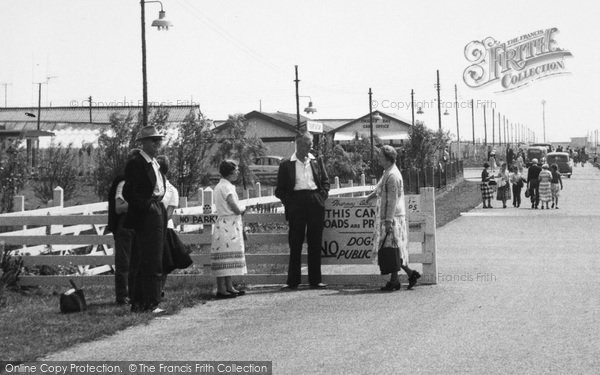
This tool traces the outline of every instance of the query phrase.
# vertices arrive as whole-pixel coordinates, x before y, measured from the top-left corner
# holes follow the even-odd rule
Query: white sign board
[[[347,259],[372,259],[374,230],[376,213],[375,199],[368,204],[365,197],[356,198],[344,197],[330,197],[325,203],[325,215],[321,256],[337,259],[341,261]],[[405,201],[407,215],[420,213],[420,195],[407,195]]]
[[[306,124],[307,128],[307,131],[315,133],[322,133],[323,131],[323,125],[322,123],[309,120],[308,119]]]

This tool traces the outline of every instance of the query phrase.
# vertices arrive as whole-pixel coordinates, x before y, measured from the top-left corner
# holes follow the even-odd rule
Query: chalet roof
[[[54,123],[91,124],[108,124],[111,114],[116,113],[125,117],[130,113],[135,116],[142,111],[142,106],[115,106],[99,107],[91,106],[92,121],[90,123],[90,107],[42,107],[40,111],[40,123],[49,124]],[[11,108],[0,108],[0,124],[32,123],[37,124],[37,119],[24,114],[28,112],[37,116],[38,111],[38,107],[13,107]],[[171,106],[149,106],[150,115],[154,109],[163,108],[169,110],[169,116],[167,122],[178,123],[183,121],[190,111],[199,111],[199,105],[175,105]]]
[[[375,114],[378,113],[384,118],[389,118],[394,120],[398,122],[402,125],[406,126],[410,128],[412,126],[410,122],[396,115],[394,115],[380,111],[374,111],[371,113]],[[367,114],[358,118],[352,120],[334,129],[333,132],[336,132],[342,130],[347,127],[352,125],[363,120],[364,119],[369,117],[369,116],[368,112]]]

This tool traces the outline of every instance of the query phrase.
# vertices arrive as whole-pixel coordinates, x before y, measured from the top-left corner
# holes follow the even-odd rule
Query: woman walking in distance
[[[483,208],[492,208],[491,204],[491,200],[493,196],[493,192],[492,188],[489,184],[490,180],[490,176],[488,170],[490,166],[486,161],[483,166],[484,168],[481,175],[481,183],[480,187],[482,195],[483,204]]]
[[[235,289],[232,283],[231,276],[243,275],[247,273],[244,251],[243,227],[242,216],[246,209],[239,206],[238,197],[234,183],[239,178],[239,169],[235,162],[226,160],[220,163],[219,172],[222,177],[214,190],[215,205],[218,218],[213,228],[211,251],[211,268],[217,282],[217,291],[216,298],[220,299],[237,297],[243,295],[244,291]]]
[[[511,199],[510,185],[510,181],[509,176],[507,169],[507,163],[503,162],[500,167],[500,171],[497,176],[498,178],[498,188],[497,195],[496,199],[503,202],[503,208],[506,208],[506,201]]]
[[[384,168],[384,172],[375,189],[367,198],[367,202],[377,198],[376,208],[377,212],[374,237],[374,255],[382,247],[397,246],[400,251],[401,263],[396,271],[391,273],[390,281],[380,290],[387,291],[400,290],[400,284],[398,273],[401,267],[407,274],[409,279],[408,289],[412,289],[421,275],[408,267],[408,232],[405,206],[404,189],[402,176],[396,165],[397,151],[389,145],[383,145],[379,153],[379,164]]]
[[[555,162],[551,166],[552,179],[551,181],[552,203],[552,208],[558,209],[558,202],[559,192],[563,189],[563,185],[561,176],[558,170],[558,166]]]
[[[552,179],[552,174],[549,170],[548,164],[543,164],[542,169],[539,175],[539,200],[542,202],[541,209],[549,209],[549,203],[552,199],[551,183]]]

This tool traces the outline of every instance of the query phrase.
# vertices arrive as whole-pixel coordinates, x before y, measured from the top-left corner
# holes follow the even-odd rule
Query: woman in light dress
[[[218,217],[213,227],[211,250],[211,268],[217,282],[217,299],[233,298],[243,295],[244,291],[235,289],[232,282],[232,276],[247,275],[244,244],[242,216],[245,212],[245,207],[240,207],[234,182],[239,178],[239,169],[235,162],[227,160],[220,164],[219,171],[222,177],[214,190],[214,200]]]
[[[551,183],[552,179],[552,173],[550,172],[548,164],[542,164],[542,170],[539,175],[539,199],[541,203],[541,209],[549,209],[549,203],[552,199]]]
[[[374,244],[373,252],[376,258],[377,251],[383,246],[389,247],[397,246],[400,251],[401,263],[396,271],[391,273],[390,281],[380,290],[387,291],[400,290],[400,284],[398,272],[401,268],[406,272],[409,278],[408,290],[413,287],[421,276],[419,272],[412,270],[408,267],[408,228],[406,215],[403,180],[401,174],[396,165],[397,151],[389,145],[383,145],[379,153],[379,164],[384,168],[384,172],[375,189],[366,199],[370,201],[377,198],[376,210],[377,214],[375,223]],[[379,243],[385,240],[385,244]]]

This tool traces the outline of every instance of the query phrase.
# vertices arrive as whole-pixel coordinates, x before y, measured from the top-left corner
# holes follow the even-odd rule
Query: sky
[[[310,98],[317,109],[314,119],[354,119],[369,112],[368,90],[372,88],[374,108],[411,121],[410,92],[414,89],[415,107],[420,105],[425,113],[416,117],[432,129],[438,128],[436,81],[436,70],[440,73],[441,101],[450,114],[442,117],[442,128],[456,134],[454,87],[457,86],[458,118],[461,139],[472,140],[471,110],[467,104],[474,99],[475,137],[484,138],[482,105],[486,105],[488,136],[491,140],[491,108],[500,113],[510,122],[532,130],[542,142],[545,122],[546,141],[565,142],[571,137],[584,137],[600,128],[594,109],[600,98],[598,93],[600,50],[596,45],[597,21],[600,17],[600,5],[592,1],[460,1],[256,0],[205,1],[193,0],[163,0],[163,7],[174,26],[167,31],[159,31],[149,26],[158,15],[160,3],[146,3],[146,28],[149,102],[168,104],[198,104],[208,118],[221,120],[232,114],[257,110],[296,113],[294,65],[298,65],[301,110],[307,106]],[[142,91],[140,2],[136,0],[1,0],[0,31],[4,37],[0,59],[0,107],[5,103],[10,107],[37,106],[37,82],[42,82],[42,106],[83,106],[90,94],[95,105],[141,105]],[[464,70],[476,63],[465,58],[466,45],[490,37],[502,44],[535,40],[538,31],[552,29],[553,46],[569,52],[573,55],[547,60],[548,72],[561,73],[529,81],[525,86],[505,91],[499,79],[481,87],[470,87],[464,80]],[[519,73],[514,69],[508,69],[509,78]]]

